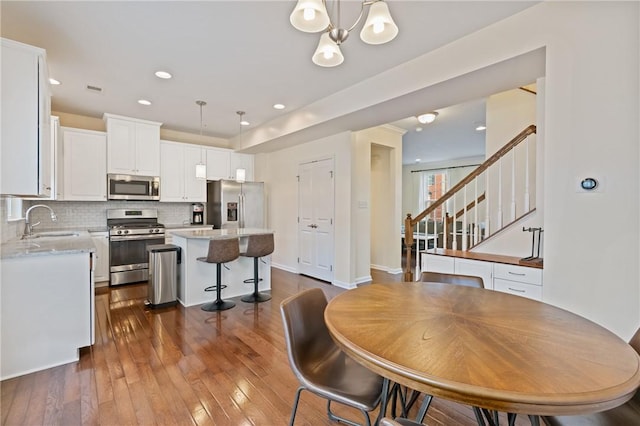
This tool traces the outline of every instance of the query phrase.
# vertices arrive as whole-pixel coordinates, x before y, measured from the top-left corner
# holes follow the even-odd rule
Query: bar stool
[[[203,262],[216,264],[216,284],[205,288],[205,291],[216,291],[216,300],[202,306],[201,309],[205,311],[220,311],[229,309],[235,306],[234,302],[222,300],[221,295],[221,291],[228,286],[221,284],[222,264],[228,262],[235,260],[239,257],[239,238],[226,238],[222,239],[210,239],[208,253],[206,257],[198,257],[197,260]]]
[[[262,279],[259,278],[259,267],[258,262],[260,257],[266,256],[274,252],[274,239],[273,234],[248,235],[247,250],[240,256],[249,257],[253,257],[254,265],[254,273],[252,278],[244,280],[244,283],[254,283],[254,292],[241,298],[242,302],[253,303],[258,303],[267,301],[271,299],[270,295],[258,292],[259,283]]]

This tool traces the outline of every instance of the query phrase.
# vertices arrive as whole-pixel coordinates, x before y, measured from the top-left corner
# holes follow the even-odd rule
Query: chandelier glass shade
[[[418,121],[423,124],[426,124],[431,123],[435,120],[438,115],[438,112],[432,111],[434,112],[430,112],[417,116]]]
[[[341,27],[340,22],[341,5],[339,0],[334,1],[334,11],[337,11],[337,20],[333,23],[326,7],[326,0],[298,0],[296,5],[290,16],[290,22],[297,29],[304,32],[323,32],[320,38],[318,46],[312,58],[313,62],[319,66],[330,67],[339,65],[345,60],[339,47],[348,37],[350,33],[361,20],[364,14],[365,7],[369,5],[369,13],[360,34],[361,41],[373,45],[384,44],[394,39],[398,33],[398,28],[391,17],[388,6],[383,0],[362,0],[360,14],[352,26],[348,28]]]

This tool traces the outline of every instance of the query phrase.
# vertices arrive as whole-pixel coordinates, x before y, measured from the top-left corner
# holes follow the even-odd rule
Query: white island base
[[[247,236],[274,232],[266,229],[246,228],[234,230],[225,230],[215,229],[172,232],[172,243],[182,248],[181,258],[180,273],[177,296],[180,303],[187,307],[206,303],[215,300],[215,291],[205,292],[205,288],[216,284],[216,264],[197,261],[197,257],[207,257],[209,241],[216,238],[227,238],[236,234],[240,240],[240,252],[245,251]],[[243,283],[245,279],[253,278],[253,258],[240,256],[240,258],[222,265],[222,284],[227,286],[222,292],[222,298],[226,299],[253,293],[254,287],[253,283]],[[261,280],[259,284],[259,291],[268,291],[271,287],[271,255],[259,259],[259,276]]]

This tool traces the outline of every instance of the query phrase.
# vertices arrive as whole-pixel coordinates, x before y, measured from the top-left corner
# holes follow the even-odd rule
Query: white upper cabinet
[[[160,201],[169,202],[202,202],[206,201],[206,180],[196,178],[195,172],[197,164],[204,163],[204,150],[201,146],[162,140],[161,143],[161,167],[160,182],[161,194]]]
[[[64,166],[62,172],[64,187],[60,199],[65,200],[90,201],[107,201],[106,158],[106,134],[102,132],[80,129],[65,128],[61,127],[63,142],[63,150]]]
[[[160,129],[161,123],[114,115],[105,113],[104,117],[107,129],[107,167],[108,173],[147,176],[160,176]]]
[[[1,78],[0,85],[2,89],[1,103],[0,174],[0,194],[43,197],[51,197],[51,163],[50,112],[50,92],[46,60],[46,52],[42,49],[2,38],[1,43]]]
[[[228,179],[230,175],[230,151],[225,149],[217,148],[205,148],[206,152],[207,180],[213,180]]]
[[[230,155],[230,170],[229,179],[236,179],[236,169],[245,169],[245,181],[254,181],[254,156],[251,154],[245,154],[232,152]]]

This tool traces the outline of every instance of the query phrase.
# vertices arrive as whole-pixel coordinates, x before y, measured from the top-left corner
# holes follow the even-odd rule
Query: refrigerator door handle
[[[239,212],[238,213],[238,227],[240,228],[244,228],[245,226],[245,203],[244,194],[241,192],[238,197],[239,201],[238,208]]]

